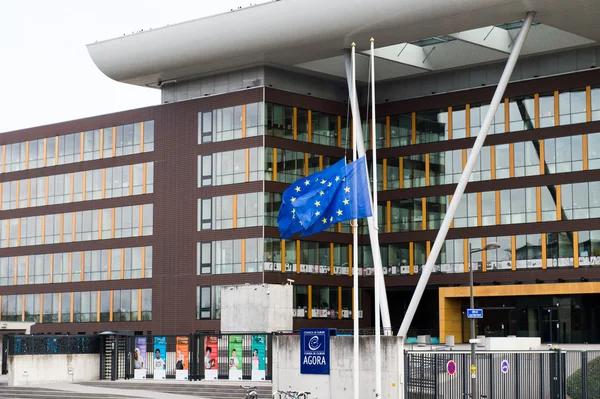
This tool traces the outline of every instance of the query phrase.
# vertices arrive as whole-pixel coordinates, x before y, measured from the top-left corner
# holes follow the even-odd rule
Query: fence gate
[[[582,357],[582,353],[572,354],[572,358],[568,358],[559,351],[538,351],[512,352],[478,351],[476,361],[476,374],[479,398],[494,399],[520,399],[539,398],[564,399],[568,393],[572,398],[583,399],[599,398],[588,395],[587,382],[588,378]],[[438,399],[471,398],[471,363],[470,352],[449,351],[409,351],[405,353],[405,375],[406,399]],[[575,395],[574,389],[580,395]],[[569,364],[570,371],[566,372]]]
[[[8,374],[8,356],[9,336],[7,335],[2,335],[2,346],[0,346],[1,358],[1,374],[3,375]]]

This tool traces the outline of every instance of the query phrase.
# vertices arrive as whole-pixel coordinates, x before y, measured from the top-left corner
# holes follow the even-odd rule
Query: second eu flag
[[[294,233],[301,232],[303,237],[323,231],[333,224],[350,220],[372,216],[371,201],[369,194],[366,161],[364,156],[346,166],[344,159],[324,170],[297,181],[290,186],[284,193],[282,197],[282,203],[278,217],[278,225],[282,238],[290,238]]]

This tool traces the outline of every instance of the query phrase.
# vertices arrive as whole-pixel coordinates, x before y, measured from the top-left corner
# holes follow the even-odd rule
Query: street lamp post
[[[471,399],[478,399],[477,392],[476,365],[476,346],[475,339],[476,323],[475,318],[471,318],[470,323],[470,335],[471,357]],[[473,249],[471,243],[469,243],[469,256],[468,260],[469,266],[470,296],[470,309],[475,309],[473,290],[473,269],[471,260],[472,254],[500,248],[499,243],[490,243],[485,246],[486,247]]]

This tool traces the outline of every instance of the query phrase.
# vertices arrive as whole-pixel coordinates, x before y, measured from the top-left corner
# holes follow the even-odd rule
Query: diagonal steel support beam
[[[375,57],[402,64],[427,71],[432,71],[435,69],[431,63],[429,56],[433,50],[432,49],[426,50],[422,47],[407,43],[402,43],[402,44],[375,49],[374,53]],[[370,51],[364,51],[363,54],[370,55]]]
[[[476,45],[480,47],[486,48],[506,54],[510,54],[512,45],[514,40],[507,29],[491,26],[474,29],[467,31],[447,35],[458,40]]]
[[[400,337],[399,370],[398,376],[400,382],[398,392],[398,399],[405,399],[406,385],[404,369],[405,364],[403,345],[409,329],[432,272],[434,264],[437,259],[473,169],[487,135],[493,119],[503,96],[533,21],[536,12],[528,12],[521,30],[514,43],[512,50],[493,97],[472,150],[456,188],[426,263],[422,270],[421,275],[397,335]]]

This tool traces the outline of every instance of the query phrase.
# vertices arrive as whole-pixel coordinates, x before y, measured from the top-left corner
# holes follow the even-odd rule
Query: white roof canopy
[[[175,79],[179,81],[260,65],[269,65],[341,77],[345,76],[343,50],[356,41],[358,53],[357,68],[360,80],[367,81],[369,38],[375,37],[377,80],[383,80],[486,63],[506,59],[526,11],[537,11],[535,21],[521,55],[527,56],[594,45],[600,40],[597,22],[600,18],[600,8],[594,0],[372,0],[282,0],[87,45],[88,51],[100,70],[114,80],[145,86],[157,86],[157,82]]]

